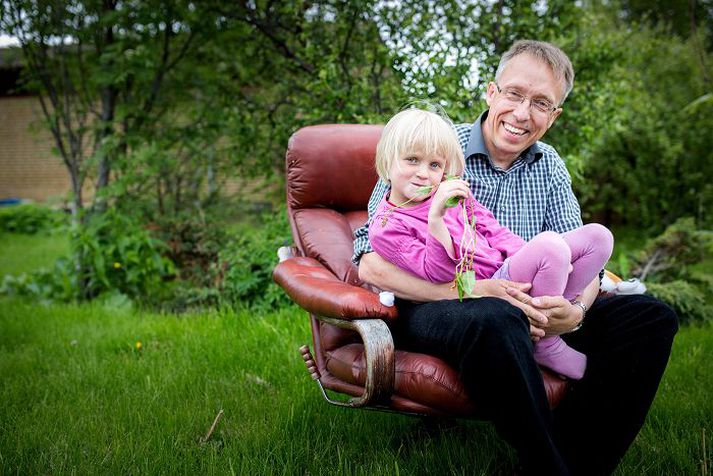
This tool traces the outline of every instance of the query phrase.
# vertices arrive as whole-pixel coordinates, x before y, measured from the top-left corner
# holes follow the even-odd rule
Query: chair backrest
[[[286,155],[288,213],[295,245],[303,256],[309,256],[320,261],[341,280],[359,285],[356,267],[351,263],[353,231],[365,223],[367,203],[377,179],[374,163],[376,145],[380,137],[383,125],[312,125],[300,129],[290,138]]]

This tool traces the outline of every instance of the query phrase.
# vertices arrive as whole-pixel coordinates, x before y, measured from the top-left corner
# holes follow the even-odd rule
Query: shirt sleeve
[[[548,195],[547,206],[542,231],[554,231],[560,233],[564,233],[582,226],[581,211],[579,204],[572,190],[571,178],[563,162],[560,158],[554,171],[552,183]]]
[[[426,233],[425,243],[414,231],[414,227],[395,214],[390,215],[385,226],[381,225],[378,213],[376,219],[369,232],[368,236],[374,251],[378,253],[381,257],[402,269],[420,278],[435,283],[443,283],[453,281],[457,260],[449,256],[442,244],[434,237],[430,233]]]
[[[389,185],[381,180],[378,180],[373,190],[367,206],[368,215],[367,222],[361,227],[354,232],[354,240],[353,245],[354,249],[354,253],[351,261],[358,265],[363,254],[369,253],[374,251],[370,243],[368,226],[378,206],[389,190]]]

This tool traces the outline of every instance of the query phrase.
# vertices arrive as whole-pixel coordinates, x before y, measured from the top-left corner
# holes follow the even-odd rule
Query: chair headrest
[[[340,124],[311,126],[300,129],[290,138],[286,155],[287,179],[287,198],[289,206],[293,209],[324,207],[342,212],[366,209],[367,203],[377,179],[374,163],[376,146],[383,129],[383,125],[367,125]]]

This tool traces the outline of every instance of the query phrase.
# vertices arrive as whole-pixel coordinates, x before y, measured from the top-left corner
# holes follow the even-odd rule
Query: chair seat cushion
[[[477,416],[477,409],[469,399],[456,371],[441,359],[425,354],[396,350],[395,367],[394,395],[453,416]],[[359,343],[350,343],[326,353],[326,368],[335,378],[354,385],[363,386],[366,380],[366,370],[363,344]],[[569,382],[542,368],[545,387],[551,407],[556,407],[567,391]]]

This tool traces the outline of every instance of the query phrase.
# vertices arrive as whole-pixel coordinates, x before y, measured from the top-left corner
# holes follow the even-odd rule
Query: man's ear
[[[552,126],[556,119],[560,116],[563,111],[563,109],[561,108],[557,108],[551,115],[548,125],[548,129]]]
[[[495,83],[491,81],[488,85],[485,98],[488,107],[490,107],[494,96],[497,90],[496,84]]]

